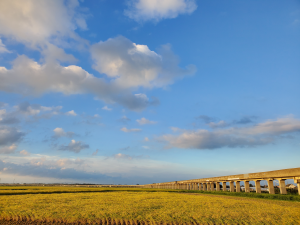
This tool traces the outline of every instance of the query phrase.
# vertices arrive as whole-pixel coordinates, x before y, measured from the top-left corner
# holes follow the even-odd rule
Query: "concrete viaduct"
[[[243,180],[245,188],[245,192],[250,192],[249,182],[254,180],[255,184],[256,193],[261,193],[260,181],[265,180],[268,182],[268,189],[270,194],[275,194],[273,181],[278,180],[281,194],[287,194],[285,180],[289,179],[293,179],[297,185],[298,189],[298,193],[300,196],[300,167],[298,168],[287,169],[264,172],[253,173],[233,175],[228,176],[214,177],[198,179],[187,180],[168,182],[162,183],[158,183],[143,185],[143,188],[154,188],[177,189],[195,190],[210,191],[220,191],[220,183],[222,183],[223,191],[227,191],[226,187],[226,183],[229,182],[230,192],[241,192],[240,183]],[[214,189],[214,183],[217,186]]]

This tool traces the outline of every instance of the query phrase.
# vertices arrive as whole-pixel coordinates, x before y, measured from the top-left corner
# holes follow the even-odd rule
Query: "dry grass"
[[[47,194],[7,195],[0,196],[0,219],[28,221],[76,223],[101,224],[117,224],[124,225],[147,224],[299,224],[300,218],[300,202],[294,202],[260,199],[254,199],[235,197],[202,195],[204,194],[193,195],[168,192],[128,192],[124,191],[120,192],[79,193]]]

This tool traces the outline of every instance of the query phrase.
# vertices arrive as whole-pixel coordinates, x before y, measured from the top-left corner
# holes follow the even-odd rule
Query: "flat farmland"
[[[52,187],[6,188],[2,187],[0,190],[0,220],[8,224],[16,220],[20,224],[58,223],[65,224],[117,224],[124,225],[151,224],[267,224],[299,224],[300,218],[300,202],[262,199],[233,196],[212,195],[197,193],[192,193],[173,191],[168,192],[164,190],[154,192],[149,190],[141,189],[130,189],[88,188]]]

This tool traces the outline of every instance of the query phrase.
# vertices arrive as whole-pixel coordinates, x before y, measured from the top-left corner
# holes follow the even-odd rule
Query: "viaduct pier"
[[[285,180],[289,179],[293,179],[297,185],[298,189],[298,193],[300,196],[300,168],[295,168],[278,170],[263,172],[243,174],[215,177],[197,179],[177,181],[169,182],[148,184],[143,186],[145,188],[152,188],[175,189],[195,190],[210,191],[221,191],[220,184],[222,182],[222,190],[227,192],[226,185],[229,182],[229,192],[241,192],[241,187],[240,182],[243,181],[245,188],[245,192],[250,192],[250,187],[249,182],[254,181],[255,185],[256,193],[261,193],[261,188],[260,181],[266,180],[268,184],[268,189],[270,194],[275,194],[274,185],[274,180],[278,181],[281,194],[287,194]],[[216,186],[216,188],[213,187]]]

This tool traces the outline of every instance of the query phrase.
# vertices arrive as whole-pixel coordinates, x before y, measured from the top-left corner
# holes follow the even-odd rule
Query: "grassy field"
[[[118,224],[122,225],[151,224],[299,224],[300,218],[300,202],[272,200],[231,196],[213,195],[185,192],[181,193],[173,190],[152,191],[143,189],[120,189],[98,188],[43,187],[0,187],[0,220],[52,222],[95,224]]]

